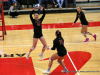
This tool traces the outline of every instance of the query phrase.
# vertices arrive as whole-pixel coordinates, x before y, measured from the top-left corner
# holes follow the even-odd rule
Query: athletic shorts
[[[63,51],[56,53],[59,55],[57,56],[64,57],[67,53],[67,51]]]
[[[88,25],[88,22],[86,20],[85,22],[81,22],[82,25]]]
[[[35,34],[34,33],[33,38],[39,38],[39,39],[43,36],[42,32],[41,34]]]

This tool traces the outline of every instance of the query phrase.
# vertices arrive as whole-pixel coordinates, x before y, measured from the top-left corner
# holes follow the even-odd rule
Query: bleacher
[[[76,2],[76,6],[87,7],[100,7],[100,0],[76,0],[77,4]]]
[[[100,10],[100,0],[76,0],[76,7],[79,6],[81,6],[83,10]],[[19,14],[29,14],[32,9],[32,5],[37,3],[39,1],[35,0],[19,0],[21,5],[24,5],[25,7],[25,9],[23,10],[19,10]],[[60,10],[57,8],[50,9],[50,8],[45,10],[48,12],[46,13],[63,13],[72,12],[76,12],[76,8],[73,8],[72,6],[72,2],[69,2],[69,6],[71,6],[69,8],[65,8],[65,6],[63,6],[62,10]],[[7,16],[8,12],[7,14],[8,10],[6,10],[8,9],[4,10],[4,14],[6,14]],[[41,5],[44,6],[44,4]],[[44,3],[44,2],[43,1],[43,3]],[[49,3],[49,5],[50,5],[50,4]],[[65,4],[64,3],[64,5],[65,5]],[[7,7],[8,7],[8,6],[7,5]],[[28,7],[28,8],[27,9],[27,7]],[[42,13],[42,12],[41,11],[41,13]]]

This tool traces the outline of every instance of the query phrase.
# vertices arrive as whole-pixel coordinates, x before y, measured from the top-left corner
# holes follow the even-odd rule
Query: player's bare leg
[[[89,39],[86,34],[85,32],[87,31],[87,26],[86,25],[82,25],[81,34],[87,39],[83,42],[87,43],[89,40]]]
[[[63,57],[58,59],[58,63],[62,66],[64,70],[63,70],[60,72],[67,73],[68,73],[68,70],[65,65],[62,61],[63,60],[65,56]]]
[[[89,32],[88,33],[88,28],[85,32],[86,34],[91,35],[94,37],[94,38],[96,42],[97,36],[97,34],[93,34]]]
[[[45,72],[44,70],[44,73],[48,73],[49,75],[51,67],[53,63],[53,61],[59,58],[61,58],[56,54],[58,53],[54,54],[50,57],[49,61],[48,68]]]
[[[40,40],[43,45],[42,51],[39,55],[41,59],[42,61],[43,59],[43,53],[44,53],[47,46],[47,44],[45,38],[42,36],[40,39]]]
[[[33,46],[32,46],[27,54],[26,59],[29,59],[30,54],[35,48],[37,44],[38,40],[39,39],[33,38]]]
[[[44,73],[50,73],[50,70],[54,60],[58,59],[58,61],[57,61],[64,69],[63,73],[64,72],[69,72],[68,71],[65,66],[65,64],[61,61],[65,58],[63,57],[58,56],[57,52],[56,54],[54,54],[50,57],[49,62],[48,68],[45,72],[44,70]],[[66,68],[66,71],[65,70]]]

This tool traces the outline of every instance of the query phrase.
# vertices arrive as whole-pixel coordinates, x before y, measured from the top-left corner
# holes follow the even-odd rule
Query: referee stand
[[[7,35],[5,28],[5,24],[4,17],[3,7],[3,3],[1,2],[0,6],[1,10],[0,15],[0,20],[1,24],[0,29],[1,27],[0,31],[2,31],[2,36],[0,33],[0,37],[3,37],[3,41],[4,39],[4,35]]]

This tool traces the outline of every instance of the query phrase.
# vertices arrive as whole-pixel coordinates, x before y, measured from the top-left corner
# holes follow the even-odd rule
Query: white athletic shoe
[[[59,6],[57,5],[59,4],[55,4],[55,7]]]
[[[40,59],[43,60],[43,55],[39,54]]]
[[[68,73],[68,71],[63,70],[60,72],[64,73]]]
[[[62,7],[59,7],[59,9],[62,9]]]
[[[26,58],[28,61],[29,57],[29,53],[27,53]]]
[[[44,74],[50,74],[50,71],[46,71],[48,70],[44,71],[43,70]]]

